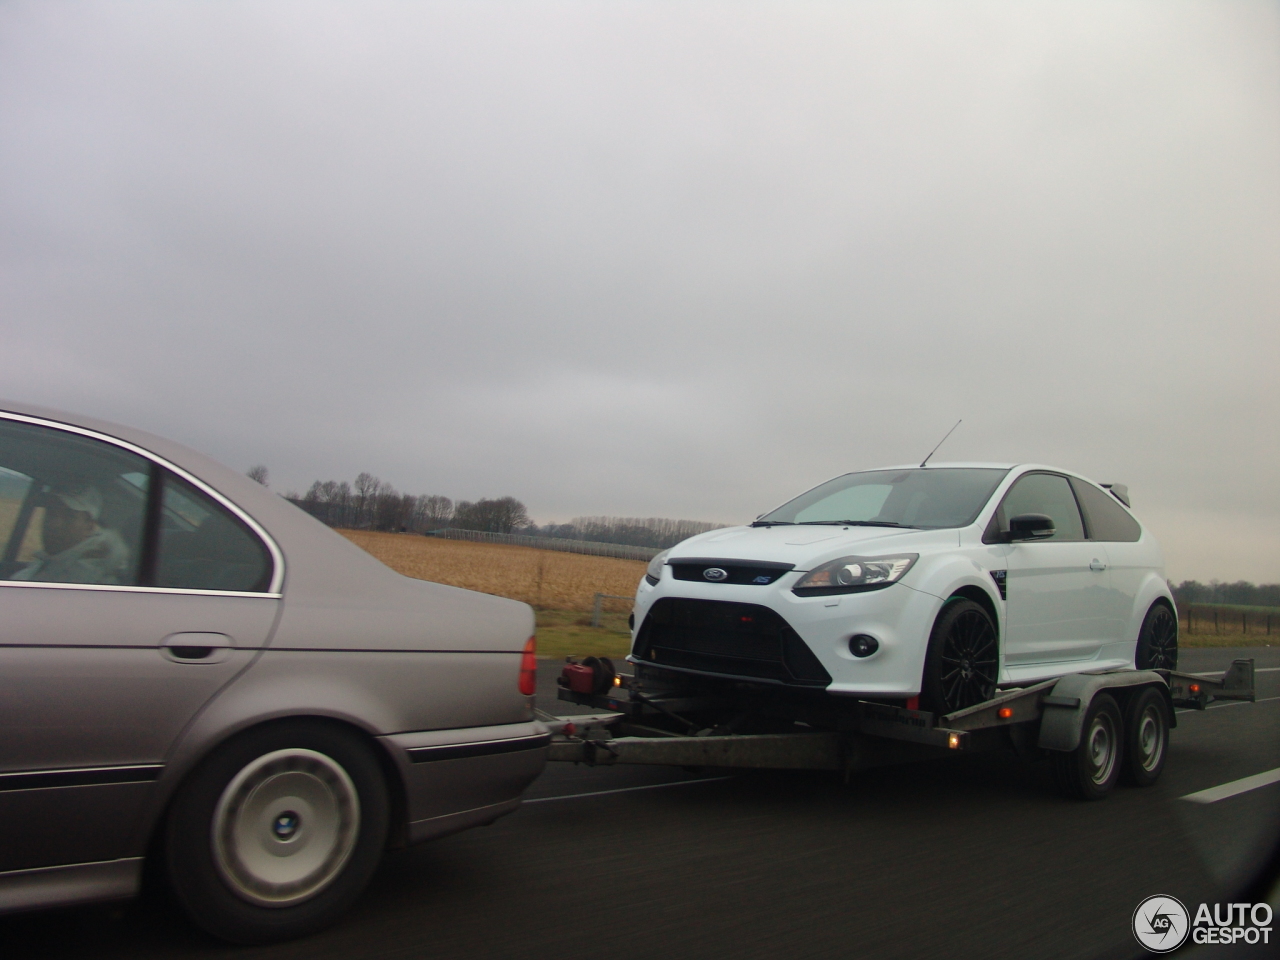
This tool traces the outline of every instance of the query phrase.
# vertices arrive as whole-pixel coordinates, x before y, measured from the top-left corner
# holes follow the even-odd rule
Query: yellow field
[[[338,531],[400,574],[511,598],[545,609],[590,611],[596,592],[633,597],[637,584],[646,567],[644,562],[535,549],[528,547],[449,540],[416,535],[349,530]]]
[[[337,531],[402,575],[489,593],[529,603],[537,609],[538,653],[545,657],[600,655],[621,658],[629,648],[629,632],[626,620],[631,608],[631,599],[604,601],[605,617],[601,628],[590,627],[590,616],[596,592],[631,598],[646,567],[645,562],[592,556],[501,544],[476,543],[420,536],[344,529]]]

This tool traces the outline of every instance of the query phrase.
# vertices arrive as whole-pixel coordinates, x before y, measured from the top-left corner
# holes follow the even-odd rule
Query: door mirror
[[[1022,514],[1012,518],[1009,522],[1009,528],[1006,534],[1008,541],[1013,542],[1046,539],[1054,536],[1056,530],[1054,522],[1049,516],[1042,514]]]

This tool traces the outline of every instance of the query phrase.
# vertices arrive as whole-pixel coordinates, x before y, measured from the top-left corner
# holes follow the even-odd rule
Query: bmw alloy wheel
[[[331,758],[314,750],[295,748],[271,751],[248,764],[228,784],[217,804],[212,826],[215,863],[222,878],[244,899],[260,906],[284,906],[296,904],[324,890],[342,871],[358,841],[360,817],[359,795],[347,772]]]

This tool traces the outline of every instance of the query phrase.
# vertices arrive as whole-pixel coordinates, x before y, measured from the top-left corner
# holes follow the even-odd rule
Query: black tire
[[[995,624],[986,609],[976,602],[962,598],[950,601],[939,614],[930,637],[922,684],[921,707],[937,714],[948,714],[994,697],[998,673],[998,636]]]
[[[388,789],[377,759],[359,734],[336,724],[313,721],[284,721],[243,734],[218,747],[181,785],[167,815],[164,839],[165,866],[172,892],[194,922],[213,936],[238,944],[263,944],[307,935],[333,922],[359,897],[375,870],[388,837]],[[280,851],[293,842],[300,846],[282,857]]]
[[[592,693],[598,696],[606,694],[612,689],[617,671],[611,659],[604,657],[589,656],[583,660],[583,665],[592,669],[593,673],[593,686]]]
[[[1158,601],[1152,605],[1145,617],[1139,635],[1135,656],[1135,664],[1138,669],[1176,669],[1178,658],[1178,622],[1176,616],[1166,603]]]
[[[1131,697],[1125,713],[1124,726],[1123,778],[1128,784],[1145,787],[1155,783],[1161,773],[1167,756],[1169,739],[1169,708],[1164,696],[1158,689],[1147,687]]]
[[[1098,800],[1104,798],[1116,784],[1123,768],[1123,726],[1121,712],[1114,698],[1105,692],[1095,695],[1084,718],[1079,746],[1071,752],[1052,752],[1051,758],[1055,779],[1060,790],[1067,797],[1083,800]]]

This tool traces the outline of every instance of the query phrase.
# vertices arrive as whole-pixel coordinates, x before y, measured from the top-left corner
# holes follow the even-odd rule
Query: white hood
[[[794,525],[759,527],[742,526],[715,530],[689,538],[671,549],[667,561],[692,558],[793,563],[797,570],[804,570],[839,557],[851,555],[875,556],[898,552],[920,552],[922,548],[943,545],[955,546],[958,541],[958,529],[928,530],[906,530],[878,527],[798,524]]]

